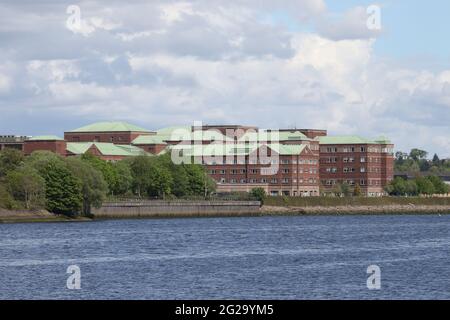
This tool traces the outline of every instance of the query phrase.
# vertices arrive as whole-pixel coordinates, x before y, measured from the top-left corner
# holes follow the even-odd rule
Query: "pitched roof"
[[[102,155],[109,156],[135,156],[139,155],[146,154],[143,150],[137,147],[128,145],[116,145],[112,143],[87,142],[86,142],[68,142],[67,145],[67,151],[77,155],[83,154],[87,152],[93,145],[99,150]]]
[[[254,142],[263,141],[278,143],[280,141],[307,141],[311,140],[305,135],[299,131],[281,131],[273,130],[269,131],[265,130],[260,130],[256,131],[248,131],[240,137],[239,141],[246,141],[246,140]]]
[[[150,132],[149,130],[124,122],[99,122],[78,128],[68,132]]]
[[[36,136],[29,139],[27,140],[32,141],[64,141],[64,139],[54,135],[45,135],[41,136]]]
[[[132,144],[138,145],[151,144],[166,144],[165,140],[165,136],[155,135],[141,135],[132,141]]]
[[[183,150],[183,154],[186,156],[242,156],[251,154],[260,148],[266,146],[280,155],[299,155],[306,147],[306,145],[285,145],[277,143],[251,143],[249,144],[218,144],[196,145],[182,145],[182,144],[170,146],[167,149],[174,150]]]
[[[374,141],[357,136],[321,136],[317,138],[319,139],[320,144],[373,144],[376,142]]]

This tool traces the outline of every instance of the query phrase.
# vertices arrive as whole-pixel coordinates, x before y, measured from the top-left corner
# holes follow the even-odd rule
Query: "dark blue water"
[[[248,299],[446,299],[450,299],[450,216],[364,216],[229,218],[151,220],[124,220],[78,223],[44,223],[0,225],[0,299]],[[368,265],[377,264],[381,270],[381,290],[369,290],[366,285]],[[67,271],[68,265],[78,265],[81,270],[81,290],[66,289]]]

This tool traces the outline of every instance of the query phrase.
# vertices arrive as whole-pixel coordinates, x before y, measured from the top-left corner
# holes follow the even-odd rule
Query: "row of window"
[[[364,157],[360,157],[359,160],[360,163],[367,163],[365,162],[374,163],[380,163],[382,162],[382,158],[374,157],[367,157],[369,158]],[[336,163],[340,160],[339,159],[338,157],[324,157],[326,158],[321,158],[320,161],[322,163]],[[353,163],[357,160],[353,157],[343,157],[342,160],[342,162],[347,163]]]
[[[360,167],[359,170],[360,173],[364,173],[368,172],[373,173],[379,173],[381,172],[381,168],[377,167],[369,167],[369,169],[368,169],[365,167]],[[356,168],[352,167],[344,167],[343,169],[343,173],[354,173],[358,170]],[[323,170],[327,173],[338,173],[339,169],[335,167],[328,167],[330,168],[326,168]]]
[[[300,184],[315,184],[317,183],[317,179],[313,178],[307,179],[296,179],[282,178],[284,179],[279,180],[275,178],[270,179],[266,178],[258,179],[231,179],[227,180],[226,178],[222,178],[218,181],[221,183],[226,183],[228,182],[232,184],[242,183],[240,184],[251,183],[255,184],[258,183],[263,183],[278,184],[280,180],[282,184],[290,184],[292,181],[292,184],[297,184],[297,182]]]
[[[255,165],[259,164],[263,165],[278,164],[300,164],[298,165],[309,164],[314,165],[318,164],[318,160],[314,159],[302,159],[298,161],[296,160],[287,160],[283,159],[279,161],[278,159],[273,159],[267,158],[269,159],[259,159],[259,161],[255,159],[249,159],[248,164]],[[209,159],[204,159],[203,162],[204,165],[243,165],[247,164],[245,159],[227,159],[224,161],[216,161],[217,159],[213,160]]]
[[[221,175],[225,175],[229,170],[229,174],[233,175],[242,174],[246,174],[248,169],[229,169],[231,170],[222,169],[218,170],[214,169],[209,171],[209,174],[214,175],[220,174]],[[260,173],[266,175],[273,175],[278,173],[278,170],[273,169],[269,168],[264,168],[260,169],[249,169],[248,172],[251,174],[258,174]],[[295,169],[292,170],[292,173],[296,174],[297,172],[300,173],[304,173],[317,174],[318,170],[317,168],[300,168],[299,170]],[[284,168],[280,170],[282,174],[287,174],[291,173],[291,169]]]
[[[338,183],[346,183],[351,186],[355,186],[356,185],[356,181],[354,180],[348,179],[350,180],[337,180],[331,179],[329,180],[323,180],[322,183],[323,184],[327,186],[333,186],[337,184]],[[363,179],[360,179],[359,181],[359,185],[362,186],[367,186],[365,185],[374,186],[381,186],[381,180],[369,180],[367,181]]]
[[[392,154],[393,152],[393,148],[368,147],[363,146],[359,147],[353,147],[349,146],[339,147],[329,146],[331,147],[322,147],[321,146],[320,151],[326,153],[350,153],[359,152],[380,153],[387,153]]]

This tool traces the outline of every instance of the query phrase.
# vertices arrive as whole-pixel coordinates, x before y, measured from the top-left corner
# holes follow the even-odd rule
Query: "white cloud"
[[[381,61],[374,53],[375,34],[365,29],[366,13],[364,8],[355,8],[335,17],[321,0],[285,1],[264,0],[256,3],[242,0],[230,2],[213,0],[188,2],[166,1],[138,2],[130,4],[111,2],[108,7],[94,1],[80,2],[85,29],[79,34],[72,34],[65,28],[66,2],[56,7],[49,5],[46,12],[33,6],[16,8],[13,4],[3,7],[12,19],[0,11],[0,18],[9,19],[14,25],[0,27],[1,32],[6,28],[10,36],[0,35],[1,58],[13,60],[17,68],[0,68],[0,93],[9,99],[0,103],[2,113],[13,103],[18,110],[36,110],[50,118],[56,114],[81,121],[110,118],[134,121],[153,129],[168,125],[190,123],[196,120],[211,123],[221,122],[254,124],[263,127],[313,127],[329,129],[331,134],[358,134],[370,137],[386,134],[402,149],[418,147],[450,156],[449,136],[450,108],[450,70],[437,71],[409,69],[392,62]],[[318,30],[309,33],[290,30],[264,21],[261,17],[281,9],[302,23],[306,21],[317,22]],[[0,119],[0,125],[7,127],[11,122]]]

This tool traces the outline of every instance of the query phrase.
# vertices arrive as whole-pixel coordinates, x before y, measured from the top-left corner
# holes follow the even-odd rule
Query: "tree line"
[[[413,149],[408,153],[400,151],[396,152],[395,157],[395,171],[399,172],[418,173],[422,172],[422,173],[426,172],[437,175],[442,174],[450,174],[450,159],[442,159],[436,154],[430,159],[428,159],[428,152],[424,150],[418,149]]]
[[[6,149],[0,152],[0,208],[13,209],[45,209],[56,214],[73,215],[89,215],[92,207],[100,207],[107,198],[125,197],[150,198],[168,198],[192,196],[209,196],[215,189],[215,183],[206,173],[202,166],[193,164],[174,165],[169,154],[158,156],[138,156],[115,162],[108,162],[88,153],[81,156],[65,158],[50,152],[42,151],[34,152],[31,156],[25,157],[20,151],[12,149]]]

